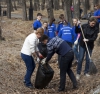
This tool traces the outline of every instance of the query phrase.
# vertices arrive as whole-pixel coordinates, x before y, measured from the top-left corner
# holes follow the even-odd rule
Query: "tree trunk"
[[[72,17],[70,8],[72,4],[72,0],[64,0],[64,5],[65,17],[68,22],[70,22],[71,26],[72,24]],[[66,5],[67,5],[67,6],[66,7]]]
[[[40,7],[39,0],[34,0],[34,9],[35,11],[40,10]]]
[[[7,0],[7,18],[10,18],[11,20],[11,0]]]
[[[16,11],[17,9],[16,4],[16,0],[14,0],[14,7]]]
[[[23,15],[22,13],[23,17],[22,15],[22,20],[25,20],[23,21],[27,20],[27,15],[26,4],[26,0],[22,0],[22,11]]]
[[[61,0],[62,4],[62,9],[64,9],[64,0]]]
[[[14,11],[12,1],[14,0],[11,0],[11,11]]]
[[[87,9],[88,11],[87,7],[86,0],[84,0],[82,1],[83,9],[83,15],[86,15],[87,13]],[[84,6],[85,6],[85,7],[84,8]]]
[[[54,0],[48,0],[47,2],[47,6],[48,18],[49,20],[54,17],[53,11],[52,2]]]
[[[30,4],[29,13],[29,20],[33,20],[33,7],[32,0],[30,0]]]
[[[80,6],[79,2],[80,4],[80,0],[75,0],[73,1],[74,11],[74,16],[73,14],[74,18],[78,18],[79,20],[80,16]]]
[[[90,11],[94,11],[94,0],[89,0],[90,4]]]
[[[99,0],[94,0],[94,5],[98,4]]]
[[[41,10],[44,10],[45,8],[45,0],[42,0],[41,6]]]
[[[60,7],[59,2],[61,0],[53,0],[54,8],[55,10],[59,10],[59,5]]]
[[[87,11],[88,10],[90,9],[89,0],[86,0]]]

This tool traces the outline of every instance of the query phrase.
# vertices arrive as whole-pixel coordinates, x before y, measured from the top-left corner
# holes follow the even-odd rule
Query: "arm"
[[[92,42],[93,41],[95,41],[98,35],[98,34],[99,33],[95,32],[92,38],[87,39]]]
[[[61,29],[58,34],[58,38],[59,36],[61,39],[62,33],[62,29]]]
[[[34,22],[33,25],[34,30],[37,30],[37,22]]]
[[[53,53],[48,53],[45,63],[46,62],[47,64],[50,59],[51,59],[55,52],[51,52]]]

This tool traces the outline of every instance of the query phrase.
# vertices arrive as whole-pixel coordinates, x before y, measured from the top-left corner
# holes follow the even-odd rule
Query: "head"
[[[40,13],[37,14],[37,19],[40,20],[42,19],[42,14]]]
[[[77,18],[73,18],[73,23],[75,26],[78,22],[78,19]]]
[[[94,27],[96,25],[97,21],[98,20],[94,17],[92,17],[89,19],[89,23],[90,27]]]
[[[43,44],[47,44],[48,40],[49,39],[47,35],[43,35],[40,39],[40,40]]]
[[[51,18],[49,22],[50,27],[55,21],[55,18]]]
[[[94,6],[95,11],[96,10],[98,9],[98,5],[96,3]]]
[[[60,14],[59,18],[61,22],[62,21],[66,18],[64,18],[64,14]]]
[[[47,28],[48,24],[48,22],[46,21],[43,22],[43,27],[46,28]]]
[[[44,29],[42,28],[38,28],[35,33],[36,33],[38,39],[41,38],[41,37],[44,33]]]
[[[68,23],[65,19],[63,22],[63,25],[67,26],[68,24]]]

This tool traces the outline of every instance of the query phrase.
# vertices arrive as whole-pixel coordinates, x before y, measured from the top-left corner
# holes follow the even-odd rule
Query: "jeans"
[[[24,62],[25,62],[26,68],[27,68],[25,78],[24,76],[25,83],[27,86],[31,85],[31,77],[33,72],[35,68],[35,63],[33,57],[31,56],[26,55],[21,53],[21,56]]]
[[[75,55],[76,60],[80,59],[79,58],[79,54],[78,47],[79,49],[79,44],[73,46],[73,50]]]
[[[59,88],[63,90],[65,89],[66,77],[66,72],[73,83],[74,87],[77,83],[77,82],[74,74],[72,70],[71,71],[72,62],[74,58],[74,54],[73,51],[69,51],[66,55],[62,57],[61,55],[60,66],[60,87]]]
[[[85,74],[89,72],[89,63],[90,61],[88,53],[86,49],[87,48],[84,48],[80,46],[79,49],[79,57],[77,69],[77,74],[81,74],[82,66],[82,64],[84,57],[86,51],[86,61],[84,73]],[[92,51],[92,50],[88,47],[90,55],[91,57]]]

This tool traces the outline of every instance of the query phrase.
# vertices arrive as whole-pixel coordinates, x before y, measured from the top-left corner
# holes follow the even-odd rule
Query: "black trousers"
[[[58,87],[64,90],[65,89],[66,77],[66,73],[67,73],[73,84],[75,86],[77,83],[75,76],[72,70],[71,71],[72,62],[74,58],[74,54],[72,50],[68,52],[65,56],[61,57],[60,62],[60,87]]]

